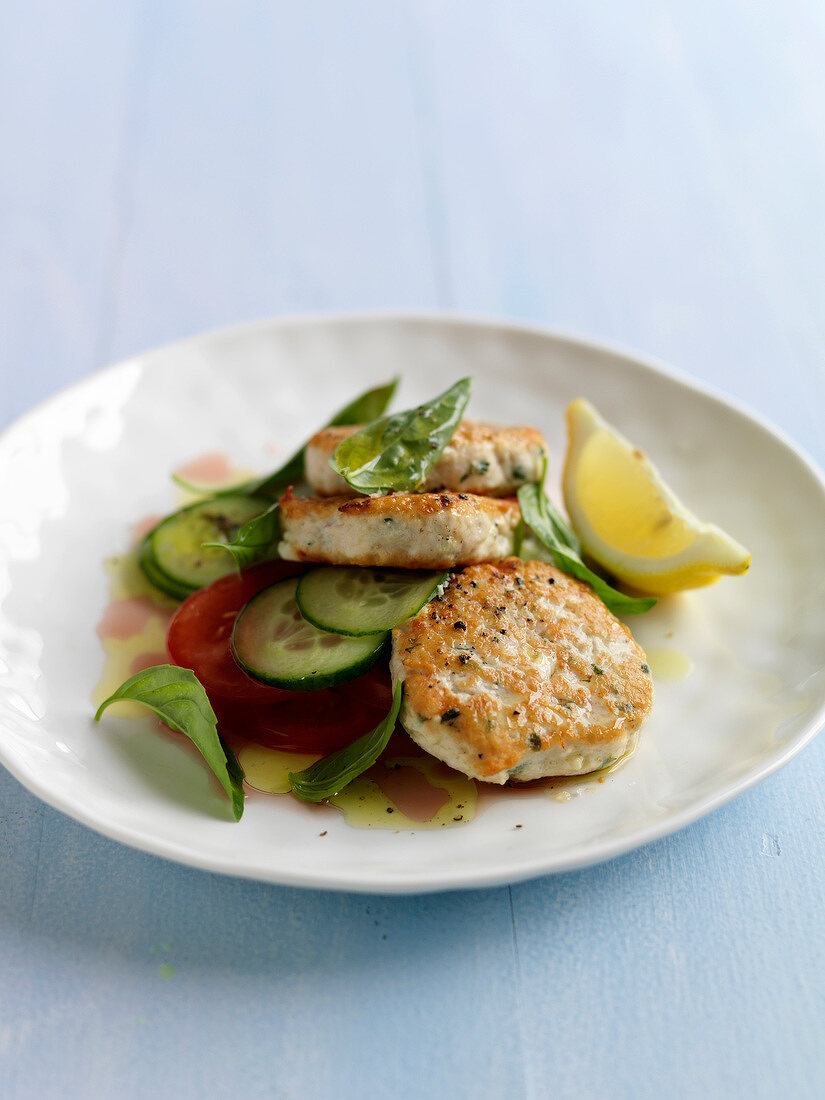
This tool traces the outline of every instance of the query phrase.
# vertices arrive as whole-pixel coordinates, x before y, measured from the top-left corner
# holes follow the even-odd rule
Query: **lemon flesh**
[[[568,445],[562,484],[566,509],[585,553],[629,587],[643,594],[661,595],[711,584],[724,574],[741,574],[747,572],[751,558],[747,550],[716,525],[703,523],[680,502],[642,452],[606,423],[589,402],[579,397],[567,409]]]

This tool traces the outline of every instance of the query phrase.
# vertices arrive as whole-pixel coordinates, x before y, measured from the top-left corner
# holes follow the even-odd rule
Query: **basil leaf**
[[[304,801],[318,803],[337,794],[352,781],[374,764],[386,746],[394,729],[400,708],[403,688],[400,682],[395,689],[389,714],[374,730],[358,739],[350,745],[318,761],[303,772],[288,774],[293,794]]]
[[[265,510],[261,515],[254,517],[241,526],[234,542],[212,542],[201,544],[205,547],[216,547],[226,550],[232,555],[239,572],[271,556],[271,550],[280,537],[279,505],[276,501]]]
[[[534,534],[550,551],[557,567],[590,585],[613,614],[630,614],[646,612],[657,603],[656,597],[630,597],[616,590],[583,563],[578,538],[549,500],[542,486],[531,484],[520,487],[517,494],[523,518]]]
[[[361,493],[370,494],[418,489],[452,437],[460,421],[470,396],[472,378],[464,378],[436,398],[413,409],[379,419],[344,439],[330,460],[330,466],[345,479],[352,488]]]
[[[230,781],[232,789],[231,797],[233,812],[236,821],[240,820],[244,809],[244,796],[243,787],[244,773],[235,754],[223,738],[218,737],[226,758],[226,768]]]
[[[514,533],[513,544],[513,553],[515,557],[521,558],[523,549],[525,544],[526,532],[526,527],[523,516],[520,516]]]
[[[327,427],[342,426],[369,422],[381,416],[385,411],[396,391],[400,378],[397,376],[388,383],[364,392],[343,408],[328,422]]]
[[[107,699],[101,704],[95,715],[96,722],[110,704],[123,700],[138,702],[157,714],[165,724],[188,737],[200,752],[231,800],[235,821],[240,820],[244,809],[243,774],[234,755],[222,742],[217,731],[216,718],[204,689],[191,670],[167,664],[150,667],[129,678]]]
[[[386,409],[394,394],[399,381],[398,376],[390,382],[364,392],[337,413],[325,426],[328,427],[367,423],[381,416]],[[254,495],[261,495],[271,499],[277,499],[288,486],[302,479],[304,475],[304,463],[305,445],[302,445],[282,467],[266,478],[251,483],[244,487],[244,491]]]

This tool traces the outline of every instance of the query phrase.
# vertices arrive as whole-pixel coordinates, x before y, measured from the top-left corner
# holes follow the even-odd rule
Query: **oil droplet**
[[[175,976],[176,972],[176,968],[168,963],[163,963],[159,968],[159,976],[163,979],[168,980]]]
[[[691,658],[677,649],[669,647],[649,648],[646,654],[649,667],[654,678],[663,681],[676,681],[684,679],[692,673],[694,665]]]
[[[426,822],[433,818],[444,805],[449,802],[449,795],[443,787],[432,785],[433,776],[428,780],[417,768],[397,762],[390,765],[380,762],[372,770],[371,776],[383,792],[401,813],[414,821]]]
[[[357,778],[342,791],[328,800],[328,804],[341,811],[347,824],[356,828],[376,828],[396,831],[451,827],[468,822],[475,816],[477,802],[476,783],[431,757],[394,751],[390,749],[366,774]],[[237,749],[239,762],[244,771],[246,784],[256,790],[272,794],[289,794],[288,774],[309,767],[320,756],[285,752],[253,743],[246,743]]]
[[[93,692],[92,698],[95,708],[140,668],[165,661],[165,639],[169,620],[177,604],[153,588],[138,566],[137,551],[133,551],[110,558],[104,564],[110,580],[110,601],[97,628],[105,657],[100,679]],[[121,718],[146,718],[145,709],[134,703],[117,703],[116,717]]]
[[[435,758],[423,756],[392,756],[383,759],[368,773],[359,777],[329,802],[341,810],[347,823],[353,827],[404,830],[436,829],[463,825],[475,817],[477,805],[477,790],[474,781],[448,768]],[[382,782],[387,782],[387,790],[382,789]],[[386,776],[394,776],[388,782]]]
[[[177,606],[177,602],[159,591],[148,580],[138,564],[138,554],[137,547],[132,547],[128,552],[108,558],[104,563],[104,567],[109,577],[110,585],[110,599],[114,601],[144,597],[156,607],[160,609],[174,610]]]
[[[287,794],[290,790],[288,773],[302,771],[320,758],[318,754],[311,755],[283,752],[249,742],[238,751],[238,761],[244,773],[246,783],[256,790],[273,794]]]

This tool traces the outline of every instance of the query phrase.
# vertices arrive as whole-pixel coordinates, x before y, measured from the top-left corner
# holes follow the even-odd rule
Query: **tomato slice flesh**
[[[245,603],[264,588],[278,581],[304,572],[305,567],[297,563],[276,561],[262,564],[246,571],[241,575],[228,575],[199,590],[185,600],[174,614],[167,632],[167,650],[172,663],[193,670],[210,697],[252,703],[275,703],[291,697],[294,693],[260,683],[249,676],[239,667],[231,652],[230,638],[236,616]]]
[[[234,744],[239,739],[255,742],[280,751],[328,754],[349,744],[374,728],[386,716],[391,700],[391,684],[388,667],[376,667],[359,679],[336,687],[310,692],[286,692],[289,698],[271,706],[214,699],[213,704],[221,734]]]
[[[326,690],[296,692],[265,685],[248,676],[235,661],[230,648],[230,638],[236,615],[251,597],[275,582],[306,571],[302,564],[277,561],[265,563],[237,575],[226,576],[197,591],[181,604],[169,624],[166,649],[173,664],[192,669],[205,688],[217,717],[220,733],[231,741],[248,740],[282,751],[326,754],[347,745],[375,727],[389,711],[392,693],[388,667],[380,665],[356,680]]]

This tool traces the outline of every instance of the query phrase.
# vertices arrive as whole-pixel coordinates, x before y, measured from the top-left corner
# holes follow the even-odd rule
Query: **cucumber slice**
[[[190,586],[181,584],[166,576],[159,568],[155,562],[151,547],[150,534],[142,540],[138,554],[138,563],[145,576],[154,586],[167,595],[179,600],[185,599],[196,590]]]
[[[219,548],[202,546],[209,542],[233,542],[243,524],[266,510],[266,502],[251,497],[236,495],[202,501],[186,507],[165,518],[148,535],[145,541],[146,553],[141,555],[141,564],[148,578],[157,586],[174,595],[183,590],[187,595],[236,570],[232,556]]]
[[[307,573],[299,582],[296,599],[301,612],[307,621],[322,630],[353,637],[359,637],[389,630],[412,617],[432,599],[438,589],[448,578],[448,572],[420,572],[390,569],[331,566],[319,568]]]
[[[293,690],[313,690],[332,686],[357,678],[374,665],[383,654],[387,633],[354,638],[321,631],[303,618],[295,600],[298,578],[289,578],[270,586],[255,596],[242,608],[235,621],[231,643],[233,653],[240,666],[252,677],[266,683]]]

